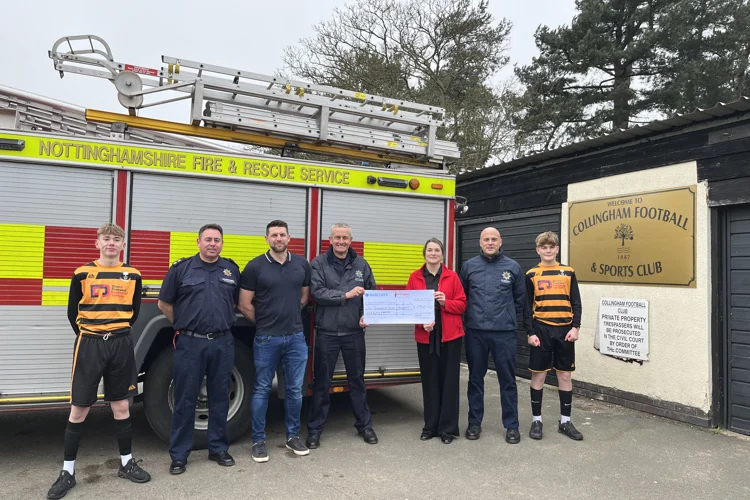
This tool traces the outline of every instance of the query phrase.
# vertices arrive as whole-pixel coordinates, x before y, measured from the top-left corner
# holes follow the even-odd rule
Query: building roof
[[[533,154],[485,168],[472,171],[458,176],[458,181],[475,179],[496,172],[514,169],[524,166],[576,156],[581,154],[626,144],[639,139],[651,136],[659,136],[701,123],[746,113],[750,110],[750,97],[742,97],[730,103],[720,103],[709,109],[697,109],[690,113],[676,114],[666,119],[653,121],[647,124],[613,132],[602,136],[583,140],[554,149]]]

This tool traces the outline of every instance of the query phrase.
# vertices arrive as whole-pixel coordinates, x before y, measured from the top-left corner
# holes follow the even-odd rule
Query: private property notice
[[[601,298],[599,309],[599,349],[601,353],[617,357],[642,360],[648,360],[648,334],[649,330],[648,315],[648,301],[640,299],[625,299]]]

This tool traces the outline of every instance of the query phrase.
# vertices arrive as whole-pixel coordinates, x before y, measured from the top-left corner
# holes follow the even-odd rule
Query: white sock
[[[542,421],[542,417],[541,415],[537,416],[532,415],[533,419],[533,421],[540,421],[540,422]]]
[[[121,455],[121,462],[122,466],[123,466],[127,465],[128,461],[132,459],[132,454],[127,454],[129,455]]]
[[[63,470],[64,470],[73,475],[75,470],[75,460],[71,460],[73,461],[64,461],[63,464]]]
[[[570,417],[568,416],[562,416],[561,414],[561,417],[560,424],[564,424],[569,421],[570,421]]]

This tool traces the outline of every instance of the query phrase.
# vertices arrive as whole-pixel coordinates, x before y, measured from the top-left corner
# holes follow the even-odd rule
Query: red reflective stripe
[[[119,171],[117,179],[117,190],[115,218],[115,222],[119,227],[124,229],[125,225],[127,209],[127,194],[128,172],[124,171]]]
[[[131,230],[130,253],[130,264],[141,272],[142,279],[147,280],[162,280],[166,274],[170,266],[169,255],[170,257],[170,233],[165,231]]]
[[[100,252],[95,246],[97,228],[64,227],[58,226],[45,226],[45,234],[43,271],[43,277],[49,279],[70,279],[76,268],[87,262],[93,261],[99,258]]]
[[[310,261],[318,255],[319,243],[318,239],[320,234],[319,219],[319,198],[320,190],[317,188],[311,188],[310,225],[309,231],[310,239]]]
[[[26,305],[39,306],[42,302],[42,295],[43,279],[11,278],[0,278],[0,305]]]
[[[288,250],[296,254],[305,257],[305,238],[291,238],[288,246]]]
[[[308,229],[309,239],[309,260],[312,261],[318,254],[320,244],[319,241],[320,229],[319,212],[320,188],[311,188],[310,193],[310,205],[309,209],[310,219],[310,225]],[[311,349],[311,355],[309,356],[307,368],[308,378],[308,395],[312,395],[312,385],[314,373],[315,339],[316,341],[315,328],[315,312],[314,309],[310,315],[309,338],[309,345]],[[310,303],[315,304],[311,294],[310,294]]]
[[[364,254],[365,248],[364,249],[365,243],[363,242],[358,242],[352,241],[351,246],[351,247],[359,256],[363,256],[364,258]]]

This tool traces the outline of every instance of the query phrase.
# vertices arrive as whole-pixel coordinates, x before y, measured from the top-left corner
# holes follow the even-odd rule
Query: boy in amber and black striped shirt
[[[121,262],[119,258],[125,246],[125,232],[115,224],[104,224],[97,232],[96,246],[100,251],[100,258],[75,270],[71,283],[68,305],[68,318],[77,337],[75,345],[71,381],[71,410],[65,432],[63,469],[47,494],[48,499],[60,499],[75,485],[75,464],[82,426],[91,406],[96,402],[99,383],[104,378],[104,400],[109,401],[114,416],[115,432],[119,444],[121,464],[117,476],[139,483],[150,481],[150,475],[140,467],[131,454],[132,432],[129,410],[129,398],[137,394],[137,376],[133,345],[130,335],[131,326],[137,318],[140,306],[142,283],[140,273],[134,268]]]
[[[548,371],[554,367],[557,374],[561,414],[558,431],[575,440],[582,440],[583,436],[575,428],[570,420],[572,401],[572,373],[575,369],[575,343],[578,339],[582,310],[579,289],[573,268],[561,265],[556,261],[559,250],[559,238],[554,232],[545,232],[536,237],[536,250],[541,258],[541,263],[526,273],[526,306],[524,312],[524,326],[527,332],[530,349],[529,369],[532,373],[530,390],[533,419],[529,435],[533,439],[543,439],[541,411],[544,382]]]

